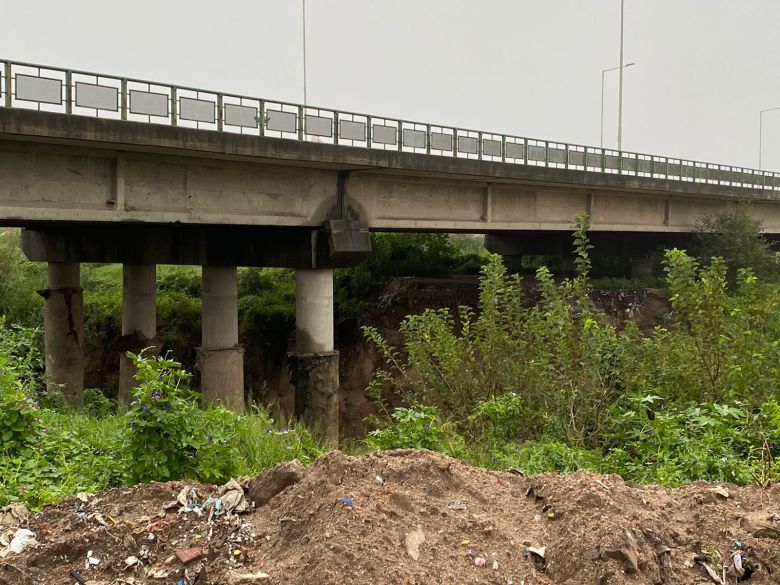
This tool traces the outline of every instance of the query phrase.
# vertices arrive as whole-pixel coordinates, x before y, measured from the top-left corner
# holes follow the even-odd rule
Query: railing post
[[[528,139],[524,137],[523,142],[523,164],[527,166],[528,164]]]
[[[398,123],[398,151],[402,151],[403,149],[403,122],[399,120]]]
[[[479,160],[482,160],[483,156],[483,136],[482,132],[478,132],[478,146],[477,155]]]
[[[502,134],[501,141],[501,158],[502,162],[506,162],[506,136]]]
[[[305,116],[304,106],[298,106],[298,139],[302,142],[304,139],[304,114]]]
[[[171,126],[177,126],[178,111],[177,94],[177,88],[172,85],[170,89],[171,93]]]
[[[366,142],[367,148],[372,148],[372,119],[369,115],[366,118]]]
[[[65,98],[66,114],[72,114],[73,110],[73,103],[72,80],[72,73],[70,70],[66,70],[65,75]]]
[[[265,113],[265,100],[261,99],[259,101],[258,124],[259,122],[259,135],[264,136],[266,118]]]
[[[333,131],[333,140],[334,145],[338,145],[339,141],[339,112],[335,111],[333,113],[333,122],[334,126]]]
[[[569,168],[569,145],[565,143],[565,155],[564,168],[567,169]]]
[[[453,128],[453,132],[452,149],[453,157],[457,158],[457,148],[458,132],[456,128]]]
[[[4,78],[5,85],[4,89],[5,95],[5,107],[12,107],[12,65],[10,62],[6,62],[4,68],[5,80]]]
[[[545,167],[549,167],[549,141],[544,141],[545,148],[544,165]]]
[[[224,99],[223,94],[219,93],[217,95],[217,130],[222,132],[224,125]]]
[[[123,78],[121,81],[120,93],[121,93],[120,100],[121,120],[127,120],[128,114],[128,91],[127,80]]]
[[[431,125],[427,123],[426,128],[426,154],[431,154]]]

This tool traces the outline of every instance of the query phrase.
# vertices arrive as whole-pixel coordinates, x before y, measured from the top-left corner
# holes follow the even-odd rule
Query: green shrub
[[[455,456],[463,452],[463,440],[454,430],[450,424],[440,421],[436,407],[416,405],[408,408],[396,408],[391,415],[393,425],[386,428],[373,431],[369,434],[366,440],[370,448],[380,450],[408,448],[427,449],[437,451]]]
[[[196,433],[196,419],[198,412],[197,396],[186,386],[191,375],[182,369],[180,364],[174,360],[162,357],[150,358],[128,353],[137,368],[135,379],[138,385],[131,400],[131,406],[125,416],[128,426],[128,448],[131,458],[131,477],[133,481],[161,481],[191,475],[196,467],[196,458],[204,438]]]

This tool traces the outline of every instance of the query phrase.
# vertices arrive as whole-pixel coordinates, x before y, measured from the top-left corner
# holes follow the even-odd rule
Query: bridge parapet
[[[0,105],[9,108],[19,108],[234,133],[401,152],[420,153],[463,159],[485,160],[530,166],[576,170],[780,192],[780,173],[734,166],[565,143],[324,108],[152,81],[6,60],[0,60]]]

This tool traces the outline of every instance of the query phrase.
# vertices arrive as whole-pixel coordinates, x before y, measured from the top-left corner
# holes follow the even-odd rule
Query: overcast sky
[[[619,0],[307,0],[308,96],[310,104],[414,120],[598,146],[600,131],[601,70],[619,63]],[[301,0],[133,0],[127,3],[102,0],[0,0],[0,57],[299,102],[302,98]],[[625,0],[625,61],[638,63],[624,72],[624,150],[754,167],[758,166],[759,110],[780,106],[780,0]],[[764,114],[764,167],[780,171],[780,110]],[[607,73],[605,147],[616,145],[618,74]]]

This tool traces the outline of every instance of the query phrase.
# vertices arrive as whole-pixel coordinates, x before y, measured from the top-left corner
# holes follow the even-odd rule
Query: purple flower
[[[162,409],[165,411],[167,411],[169,410],[169,406],[167,403],[162,405]]]
[[[426,424],[423,427],[424,430],[426,431],[430,430],[430,425]]]
[[[777,448],[777,443],[773,441],[771,442],[770,442],[768,446],[771,451],[775,451]]]
[[[153,399],[157,399],[161,397],[161,393],[160,390],[156,390],[152,392],[151,397]]]
[[[135,422],[131,422],[131,429],[135,429],[137,427],[137,423]]]
[[[289,432],[287,428],[285,427],[284,427],[279,431],[283,434],[287,434]]]

